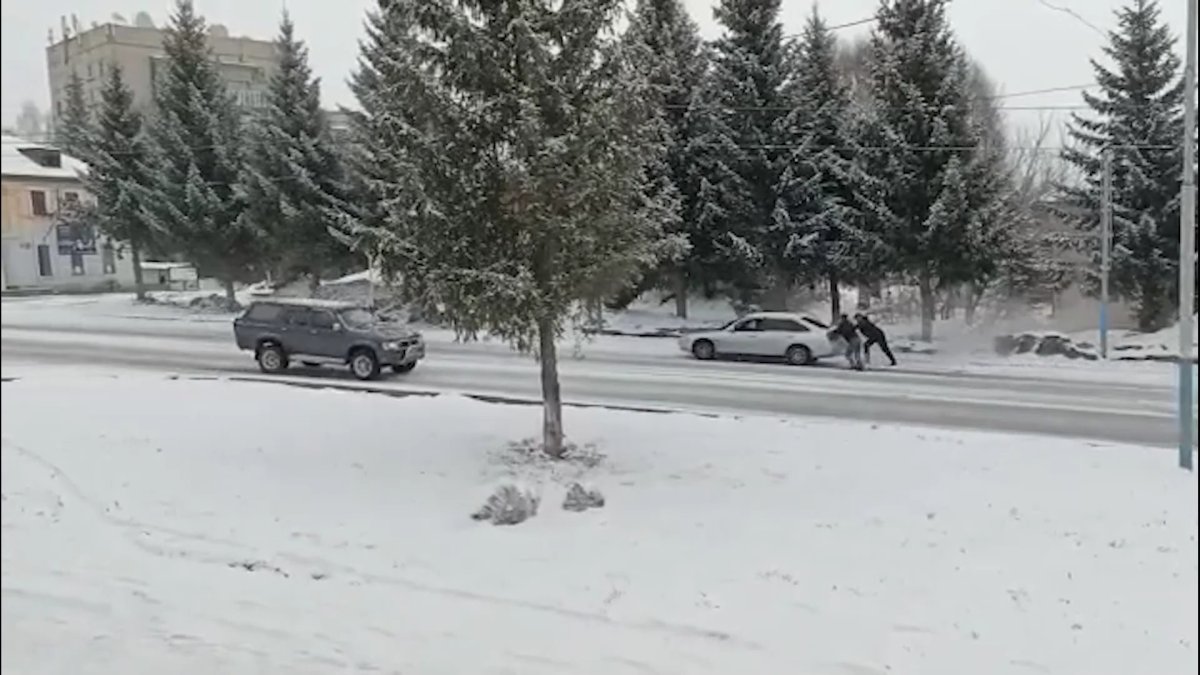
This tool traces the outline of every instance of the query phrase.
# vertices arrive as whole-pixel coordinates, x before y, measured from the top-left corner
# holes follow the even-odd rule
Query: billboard
[[[97,254],[97,245],[95,229],[92,225],[81,223],[64,223],[56,224],[57,247],[59,255],[71,255],[72,253]]]

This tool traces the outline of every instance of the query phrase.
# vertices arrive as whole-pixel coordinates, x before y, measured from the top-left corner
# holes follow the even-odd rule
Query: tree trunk
[[[841,306],[840,287],[836,270],[829,272],[828,280],[830,296],[831,318],[831,326],[836,324],[842,312]]]
[[[964,308],[965,316],[965,321],[967,325],[973,325],[975,321],[977,306],[980,300],[981,295],[978,290],[978,286],[974,283],[969,283],[964,286],[965,304]]]
[[[223,279],[222,282],[224,288],[227,308],[230,311],[235,311],[238,306],[234,286],[234,281],[231,279]]]
[[[538,321],[540,371],[544,410],[543,433],[543,449],[552,458],[561,458],[565,452],[562,422],[562,401],[557,369],[556,336],[553,324],[549,319],[542,319]]]
[[[314,272],[309,275],[308,284],[309,298],[315,298],[321,285],[321,278],[320,273]]]
[[[791,289],[790,284],[782,281],[776,281],[771,286],[763,295],[762,300],[762,310],[767,311],[788,311],[787,302]]]
[[[678,318],[684,319],[688,318],[688,286],[686,274],[683,270],[679,270],[676,274],[674,288],[675,311]]]
[[[937,310],[936,295],[933,290],[932,281],[928,272],[923,271],[919,278],[919,287],[921,307],[921,340],[928,341],[932,339],[934,322]]]
[[[870,306],[871,290],[869,286],[865,284],[858,284],[858,297],[856,306],[858,310],[868,310]]]
[[[133,270],[133,277],[136,297],[138,301],[144,301],[146,298],[146,291],[141,263],[141,257],[140,248],[136,242],[130,242],[131,259]]]

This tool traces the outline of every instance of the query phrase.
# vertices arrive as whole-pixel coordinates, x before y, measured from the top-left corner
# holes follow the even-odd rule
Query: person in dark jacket
[[[883,352],[889,359],[892,366],[896,366],[897,362],[888,344],[886,335],[883,330],[875,324],[865,315],[860,313],[856,315],[856,325],[858,330],[866,340],[863,349],[866,362],[870,362],[870,347],[877,344]]]
[[[830,337],[841,341],[844,345],[846,357],[851,367],[857,370],[864,370],[862,354],[862,341],[854,322],[849,319],[847,315],[842,314],[837,324],[830,332]]]

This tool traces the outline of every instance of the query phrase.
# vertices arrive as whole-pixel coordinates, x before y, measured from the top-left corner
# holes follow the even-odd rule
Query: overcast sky
[[[1121,0],[953,0],[950,17],[960,41],[1008,93],[1092,83],[1093,77],[1087,58],[1099,55],[1103,38],[1096,28],[1106,30],[1114,26],[1113,11],[1122,4]],[[2,102],[0,120],[11,124],[24,100],[32,100],[45,110],[48,105],[45,51],[48,28],[58,33],[60,16],[75,13],[82,25],[108,21],[114,11],[131,19],[140,9],[149,12],[159,26],[169,14],[174,0],[2,0]],[[376,4],[374,0],[291,0],[285,3],[296,23],[298,34],[309,43],[314,71],[322,78],[325,105],[354,104],[345,81],[354,65],[365,11]],[[274,37],[284,0],[195,0],[197,8],[211,23],[226,24],[231,34],[267,38]],[[832,26],[871,17],[879,0],[824,0],[819,7]],[[1011,98],[1005,102],[1011,106],[1071,105],[1080,103],[1078,91]],[[716,0],[684,0],[706,38],[718,36],[719,28],[711,17]],[[813,3],[808,0],[784,0],[781,18],[787,31],[798,33]],[[1185,24],[1186,0],[1160,0],[1165,19],[1180,38]],[[1008,115],[1018,126],[1035,126],[1043,111],[1009,110]],[[871,27],[867,25],[839,30],[846,39],[866,34]],[[1052,7],[1067,8],[1078,17]]]

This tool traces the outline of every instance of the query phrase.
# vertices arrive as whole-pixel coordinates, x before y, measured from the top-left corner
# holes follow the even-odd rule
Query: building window
[[[116,259],[114,247],[111,243],[106,243],[102,250],[102,260],[103,274],[108,275],[112,275],[116,274]]]
[[[53,275],[51,264],[50,247],[44,244],[39,244],[37,248],[38,270],[39,276],[45,277],[49,277]]]
[[[82,251],[76,250],[71,251],[71,263],[72,275],[77,276],[85,275],[84,260]]]
[[[39,190],[30,191],[32,211],[33,215],[42,216],[48,215],[46,196],[46,192]]]

